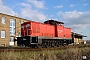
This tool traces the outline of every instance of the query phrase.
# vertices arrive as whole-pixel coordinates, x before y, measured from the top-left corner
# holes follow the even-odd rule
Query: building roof
[[[78,36],[87,37],[87,36],[80,34],[73,32],[72,33],[72,34]]]
[[[17,18],[25,20],[27,20],[27,19],[22,18],[15,16],[10,15],[2,13],[0,13],[0,15],[4,15]],[[30,20],[28,20],[28,21],[29,21]]]

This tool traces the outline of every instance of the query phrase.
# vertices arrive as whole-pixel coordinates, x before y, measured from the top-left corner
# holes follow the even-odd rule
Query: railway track
[[[0,47],[0,52],[9,52],[10,51],[17,52],[30,51],[37,51],[50,50],[58,50],[71,48],[79,48],[90,47],[90,45],[73,45],[75,46],[71,45],[69,46],[64,46],[51,48],[35,48],[23,47]]]

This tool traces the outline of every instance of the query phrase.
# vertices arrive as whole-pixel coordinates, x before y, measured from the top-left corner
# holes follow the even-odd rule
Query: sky
[[[72,30],[72,32],[78,33],[83,35],[88,36],[83,39],[86,40],[90,40],[90,3],[89,5],[90,1],[90,0],[0,0],[0,13],[4,13],[10,15],[19,17],[24,18],[30,20],[41,22],[43,22],[49,19],[53,19],[59,21],[64,22],[66,27],[70,27]]]

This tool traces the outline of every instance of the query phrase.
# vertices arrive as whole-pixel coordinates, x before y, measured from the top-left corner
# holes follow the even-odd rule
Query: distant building
[[[13,45],[13,46],[17,44],[13,42],[15,41],[14,40],[17,36],[21,36],[21,23],[28,21],[30,20],[28,20],[14,16],[9,15],[1,13],[0,14],[0,46],[9,46]]]
[[[90,45],[90,40],[84,40],[84,44]]]
[[[83,37],[87,37],[86,36],[76,33],[72,32],[72,39],[75,45],[76,44],[81,44],[83,41]]]

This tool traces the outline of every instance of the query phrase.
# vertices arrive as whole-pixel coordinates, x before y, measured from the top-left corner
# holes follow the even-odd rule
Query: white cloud
[[[63,12],[61,11],[56,14],[59,15],[63,15],[61,16],[65,19],[68,19],[77,18],[84,13],[82,12],[77,12],[75,9],[72,13],[71,11],[69,12]],[[64,17],[65,17],[66,18],[64,18]]]
[[[62,8],[63,6],[64,5],[60,5],[58,6],[54,6],[54,8]]]
[[[27,2],[31,3],[37,8],[42,8],[40,9],[45,8],[44,3],[45,1],[33,0],[27,0]]]
[[[0,6],[1,10],[0,8],[0,13],[3,13],[16,16],[24,18],[31,20],[31,19],[34,20],[38,20],[36,21],[41,20],[46,20],[46,18],[47,16],[40,11],[39,12],[36,8],[36,10],[32,8],[32,5],[28,3],[24,3],[24,2],[17,4],[20,8],[17,8],[21,11],[19,13],[15,12],[9,7],[4,5],[2,0],[0,0]],[[40,8],[44,7],[42,6],[43,7],[38,7]]]
[[[24,7],[32,8],[30,4],[24,3],[19,4]]]
[[[90,24],[74,24],[69,27],[71,27],[73,31],[78,32],[80,32],[85,29],[89,28]]]
[[[34,20],[45,20],[46,18],[46,16],[42,13],[35,10],[29,9],[30,8],[26,8],[22,9],[21,15],[24,17]]]
[[[21,8],[21,16],[28,18],[32,20],[45,20],[46,19],[46,15],[45,15],[41,12],[37,10],[33,9],[32,8],[30,4],[26,3],[21,3],[21,6],[24,8]]]
[[[74,7],[75,5],[74,4],[70,4],[70,7]]]
[[[49,18],[46,20],[54,20],[59,21],[58,18],[51,18],[53,19]]]
[[[65,20],[65,24],[70,27],[73,29],[71,30],[76,30],[80,31],[85,29],[90,28],[90,11],[84,12],[79,12],[76,10],[68,12],[63,12],[61,11],[57,13],[57,15],[63,17],[61,18],[64,22]]]
[[[83,1],[89,1],[87,0],[80,0]]]
[[[0,0],[0,13],[3,13],[11,15],[17,15],[19,14],[15,12],[9,7],[4,5],[2,1],[3,0]]]
[[[89,4],[86,3],[82,5],[86,6]]]
[[[22,3],[20,4],[22,8],[23,7],[22,9],[21,7],[21,16],[28,18],[31,20],[38,20],[36,21],[41,20],[39,21],[43,20],[41,21],[46,20],[47,16],[43,13],[40,11],[38,10],[44,8],[45,8],[44,3],[44,1],[32,0],[26,0],[26,3]],[[35,10],[35,8],[33,9],[32,3],[36,8]],[[37,10],[37,8],[38,8],[38,9]]]

